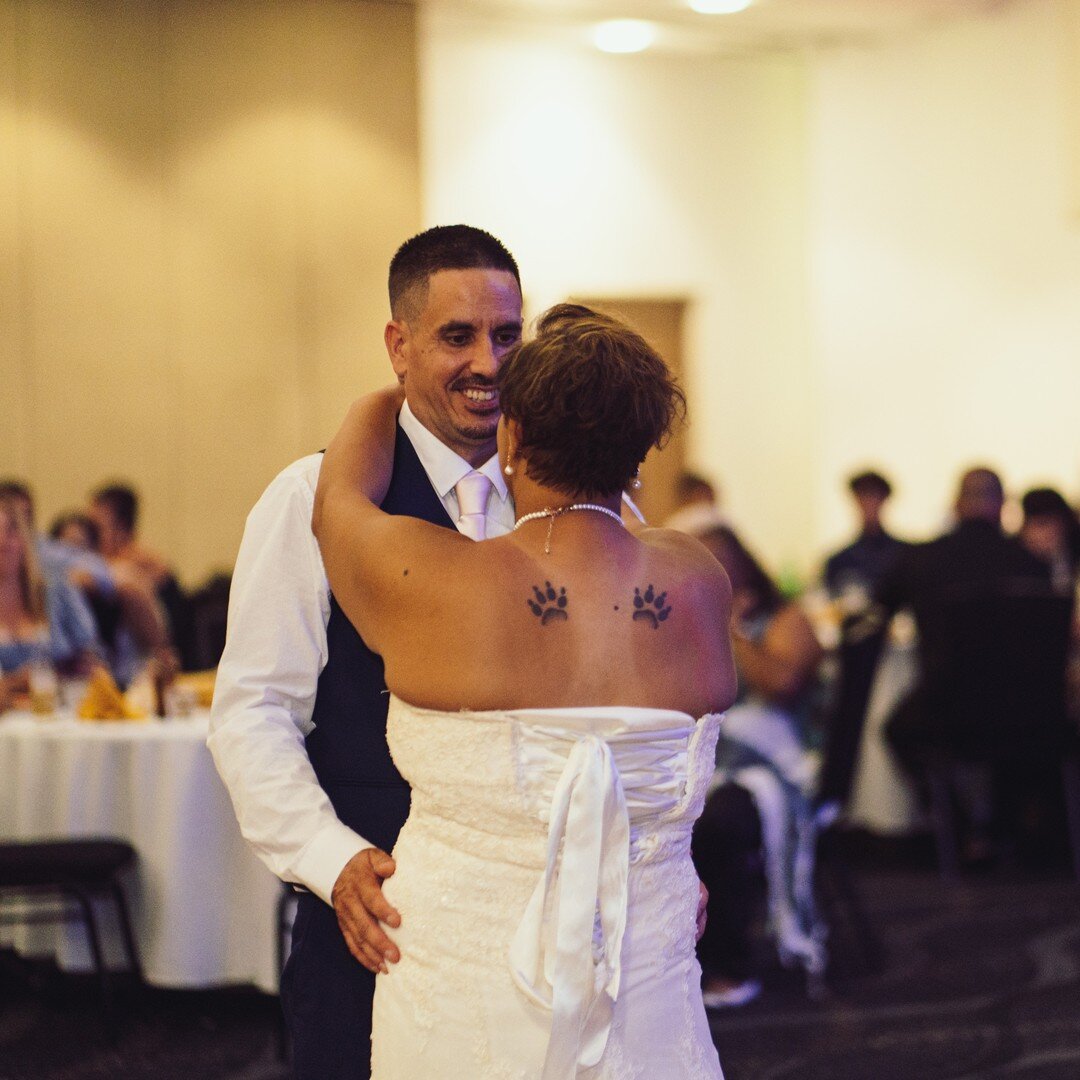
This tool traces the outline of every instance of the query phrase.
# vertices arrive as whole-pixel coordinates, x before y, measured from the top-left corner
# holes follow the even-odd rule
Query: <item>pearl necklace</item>
[[[582,503],[569,505],[552,509],[545,509],[524,515],[516,520],[512,531],[517,531],[524,523],[548,517],[549,522],[544,551],[544,555],[550,555],[550,544],[554,522],[556,518],[568,512],[588,510],[598,512],[611,518],[625,526],[620,514],[602,505],[590,503]]]

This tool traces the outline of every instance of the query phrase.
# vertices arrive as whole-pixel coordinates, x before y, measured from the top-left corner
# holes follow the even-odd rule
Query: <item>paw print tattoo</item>
[[[565,587],[561,587],[557,591],[550,581],[546,581],[543,589],[534,585],[533,592],[535,599],[531,598],[527,599],[527,604],[534,615],[540,618],[542,626],[554,621],[566,621],[568,617],[567,607],[568,603]]]
[[[665,621],[671,613],[672,609],[671,605],[665,606],[666,592],[657,595],[652,584],[649,584],[643,594],[639,587],[635,587],[633,603],[634,609],[632,616],[632,620],[648,622],[654,629],[658,629],[660,623]]]

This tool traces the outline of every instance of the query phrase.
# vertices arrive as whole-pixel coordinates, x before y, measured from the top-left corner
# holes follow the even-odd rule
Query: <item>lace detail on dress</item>
[[[394,851],[398,871],[385,884],[386,897],[402,912],[402,926],[393,934],[403,959],[377,981],[372,1058],[374,1080],[421,1076],[458,1080],[723,1080],[701,1002],[700,972],[693,952],[698,883],[689,856],[690,834],[710,777],[718,717],[694,723],[683,714],[639,709],[595,709],[451,714],[413,708],[392,698],[387,735],[396,764],[413,788],[412,810]],[[584,984],[567,983],[553,951],[560,936],[545,929],[571,916],[582,941],[571,953],[592,975]],[[562,875],[573,885],[588,851],[599,852],[601,884],[593,901],[575,886],[559,892]],[[511,942],[523,933],[526,944],[523,984],[516,984],[510,968]],[[612,823],[589,839],[594,802]],[[560,1017],[581,1015],[585,1036],[579,1044],[575,1019],[567,1029]],[[538,906],[539,922],[526,922],[531,898]],[[577,984],[581,998],[564,997]]]

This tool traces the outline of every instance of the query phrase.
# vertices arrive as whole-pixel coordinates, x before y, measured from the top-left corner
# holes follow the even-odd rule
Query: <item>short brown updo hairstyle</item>
[[[538,320],[536,337],[510,351],[496,378],[503,415],[521,425],[521,449],[530,478],[569,495],[608,495],[626,489],[650,448],[663,446],[676,419],[685,415],[685,396],[661,357],[638,333],[617,320],[578,304],[560,304],[548,310]]]

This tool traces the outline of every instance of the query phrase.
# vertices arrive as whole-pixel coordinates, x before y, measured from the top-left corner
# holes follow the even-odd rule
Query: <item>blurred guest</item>
[[[52,536],[47,536],[36,531],[34,501],[30,487],[20,480],[8,479],[0,482],[0,497],[11,499],[32,533],[38,557],[46,576],[59,575],[86,591],[92,590],[96,595],[110,599],[115,597],[116,585],[113,574],[104,558],[93,548],[86,549],[65,543]]]
[[[992,591],[1007,583],[1021,582],[1049,584],[1049,566],[1002,530],[1001,518],[1004,501],[1004,488],[997,473],[987,467],[976,467],[965,472],[960,480],[954,505],[956,527],[931,542],[907,546],[875,591],[875,598],[887,615],[907,606],[913,611],[919,631],[924,631],[928,611],[950,596]]]
[[[122,561],[137,567],[157,587],[171,576],[171,571],[165,558],[143,545],[137,538],[139,503],[137,494],[129,485],[111,484],[99,488],[91,496],[89,515],[98,528],[99,548],[103,556],[112,563]]]
[[[187,599],[167,561],[163,556],[142,544],[137,535],[139,501],[136,492],[129,485],[116,483],[99,487],[91,496],[89,515],[98,529],[100,550],[114,571],[143,582],[149,587],[165,614],[168,640],[173,648],[183,654],[187,652],[190,642],[190,618]]]
[[[55,518],[49,530],[49,538],[84,552],[97,552],[99,548],[99,533],[95,522],[87,515],[78,511],[70,511]]]
[[[76,590],[63,577],[48,577],[42,570],[32,535],[20,506],[9,496],[0,496],[0,669],[6,677],[5,692],[23,680],[31,665],[38,664],[73,672],[85,672],[97,660],[97,640],[94,626]]]
[[[1018,536],[1024,547],[1049,565],[1053,589],[1064,596],[1075,591],[1080,570],[1080,520],[1060,492],[1051,488],[1035,488],[1026,492],[1022,499],[1023,521]]]
[[[709,918],[699,947],[707,1006],[718,1007],[742,1004],[756,996],[760,986],[750,976],[750,931],[754,893],[752,881],[760,840],[764,863],[770,922],[783,958],[797,960],[809,970],[821,969],[823,953],[813,920],[811,884],[813,820],[811,800],[816,788],[818,759],[814,749],[819,737],[814,727],[817,672],[823,654],[810,622],[796,602],[784,599],[771,577],[730,528],[721,525],[699,535],[728,572],[733,592],[732,642],[740,683],[740,699],[726,714],[717,749],[716,786],[696,827],[693,842],[695,865],[710,894]]]
[[[168,649],[168,638],[164,611],[158,601],[151,582],[135,567],[119,561],[108,569],[112,589],[103,591],[94,577],[77,566],[69,570],[69,577],[88,597],[111,668],[122,685],[128,685],[146,657]],[[98,526],[88,515],[73,510],[57,518],[49,529],[51,539],[66,547],[97,555],[100,541]]]
[[[883,509],[892,492],[892,486],[883,475],[875,471],[864,471],[852,476],[847,483],[859,518],[859,534],[853,542],[827,559],[824,571],[824,583],[833,599],[854,592],[860,594],[864,604],[907,545],[886,531],[882,519]]]
[[[879,612],[886,619],[903,607],[912,610],[918,634],[920,665],[923,672],[937,670],[946,649],[940,615],[943,605],[952,600],[999,594],[1007,590],[1044,588],[1049,592],[1050,574],[1048,565],[1001,529],[1004,489],[998,474],[985,466],[970,469],[961,477],[954,505],[956,528],[932,541],[908,547],[879,585],[875,598]],[[902,766],[922,788],[927,755],[942,739],[923,706],[924,693],[921,681],[886,722],[886,735]]]
[[[700,474],[690,471],[683,471],[677,478],[675,488],[677,508],[664,522],[664,527],[699,536],[709,529],[726,523],[720,510],[718,494],[713,484]]]
[[[1022,499],[1024,519],[1018,536],[1025,547],[1046,562],[1050,567],[1052,587],[1059,595],[1075,594],[1080,601],[1080,519],[1059,492],[1050,488],[1036,488],[1027,492]],[[1080,603],[1075,610],[1066,681],[1068,713],[1080,725]]]

